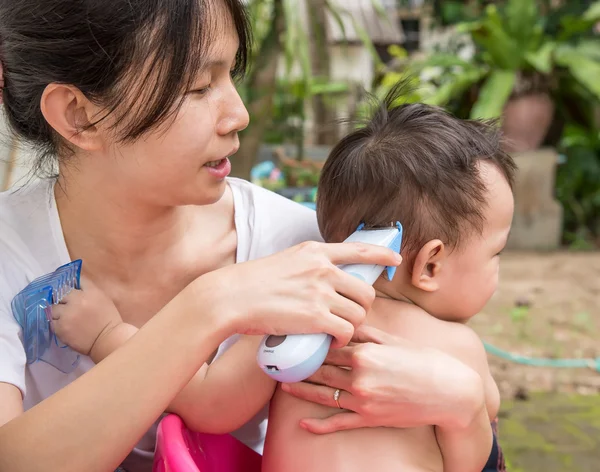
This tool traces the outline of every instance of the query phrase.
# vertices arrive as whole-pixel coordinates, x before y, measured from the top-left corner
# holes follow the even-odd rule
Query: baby
[[[392,91],[367,124],[344,138],[333,149],[323,169],[318,187],[317,210],[320,231],[327,242],[341,242],[363,222],[370,227],[386,227],[399,220],[404,227],[403,254],[404,261],[391,281],[382,275],[374,285],[377,296],[365,323],[420,345],[444,351],[471,367],[481,375],[485,386],[486,405],[490,420],[496,416],[500,403],[498,389],[489,372],[485,351],[478,337],[465,323],[482,309],[497,288],[500,254],[506,243],[513,216],[512,186],[515,170],[513,160],[501,150],[498,129],[481,122],[460,120],[437,108],[421,104],[408,104],[394,107],[403,88],[400,84]],[[365,471],[390,472],[434,471],[481,472],[489,451],[473,451],[473,444],[451,445],[436,426],[407,429],[374,428],[344,431],[325,436],[313,435],[297,426],[302,418],[328,417],[340,410],[301,401],[278,389],[272,401],[263,470],[269,472]],[[337,400],[341,409],[349,399],[350,393],[342,390]]]
[[[348,135],[334,148],[322,172],[318,192],[317,214],[321,233],[327,242],[342,242],[362,222],[373,227],[387,226],[399,220],[404,228],[403,253],[404,261],[391,281],[382,276],[374,285],[378,296],[367,316],[367,324],[425,347],[441,350],[470,366],[482,376],[486,393],[486,406],[491,420],[499,409],[499,393],[488,369],[485,351],[477,335],[463,323],[481,310],[497,288],[499,255],[506,243],[513,215],[512,183],[516,167],[510,157],[501,151],[498,130],[484,123],[456,119],[440,109],[420,104],[393,106],[402,90],[400,85],[384,100],[366,126]],[[282,391],[258,366],[255,357],[261,337],[244,336],[222,356],[199,371],[168,410],[185,414],[188,428],[215,434],[232,432],[250,420],[272,398],[262,470],[266,472],[387,471],[481,472],[489,451],[481,451],[480,444],[491,444],[491,438],[460,444],[450,443],[443,430],[435,426],[403,429],[379,428],[360,429],[317,436],[300,428],[300,419],[332,416],[337,410],[298,400]],[[99,288],[84,280],[81,291],[74,291],[53,311],[54,329],[63,342],[99,362],[134,335],[137,328],[122,322],[118,310]],[[340,391],[339,406],[343,408],[350,392]]]

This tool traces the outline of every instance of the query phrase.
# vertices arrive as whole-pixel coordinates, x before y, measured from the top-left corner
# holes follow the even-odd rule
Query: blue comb
[[[57,304],[72,290],[80,288],[80,281],[82,261],[77,260],[58,268],[55,272],[37,278],[14,297],[11,303],[13,315],[21,327],[23,334],[23,339],[28,365],[40,361],[45,362],[65,373],[72,372],[79,363],[80,355],[67,346],[60,342],[53,331],[51,321],[51,306]]]

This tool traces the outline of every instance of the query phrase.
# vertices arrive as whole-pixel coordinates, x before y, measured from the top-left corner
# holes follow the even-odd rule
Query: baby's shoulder
[[[368,323],[390,334],[401,337],[424,347],[429,347],[441,350],[458,357],[471,356],[486,358],[484,347],[478,335],[468,326],[464,324],[437,319],[418,306],[408,303],[394,300],[377,298],[367,319]]]
[[[497,387],[490,373],[485,348],[477,333],[471,328],[464,324],[437,319],[416,305],[397,301],[377,298],[367,318],[368,323],[388,333],[402,338],[420,347],[432,348],[443,352],[469,366],[480,375],[484,383],[488,411],[493,419],[497,413],[500,401]]]
[[[369,323],[378,328],[391,334],[411,340],[420,341],[420,338],[425,337],[424,333],[439,332],[444,333],[449,330],[452,330],[452,324],[434,317],[418,306],[413,304],[401,301],[384,298],[377,298],[373,304],[372,309],[367,318]]]

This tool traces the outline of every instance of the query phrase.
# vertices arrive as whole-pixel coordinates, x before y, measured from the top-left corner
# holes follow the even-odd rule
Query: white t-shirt
[[[53,192],[53,180],[39,180],[17,190],[0,193],[0,382],[12,384],[19,388],[24,396],[24,409],[29,409],[61,389],[93,367],[92,360],[84,356],[74,372],[66,374],[43,362],[26,365],[26,355],[23,347],[20,327],[12,315],[10,303],[13,297],[35,278],[53,271],[70,260],[64,238]],[[237,263],[266,256],[307,240],[321,240],[313,211],[271,192],[245,181],[233,178],[228,181],[233,193],[238,244],[237,251]],[[155,437],[155,425],[137,446],[124,465],[129,472],[150,470]],[[233,434],[261,454],[265,436],[267,412],[266,407],[258,416]],[[235,335],[220,346],[217,358],[236,341]]]

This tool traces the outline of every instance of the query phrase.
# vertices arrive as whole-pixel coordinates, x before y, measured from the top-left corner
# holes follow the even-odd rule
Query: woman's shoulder
[[[257,257],[282,250],[305,241],[313,240],[318,241],[322,240],[318,227],[315,211],[271,191],[244,180],[232,178],[229,182],[236,198],[236,220],[242,218],[249,223],[255,248],[258,244],[261,248]]]
[[[31,222],[36,213],[42,212],[47,213],[51,206],[52,198],[53,181],[46,179],[36,179],[10,189],[0,193],[0,221],[4,225],[16,226],[24,223]]]
[[[8,299],[29,280],[40,275],[48,264],[56,262],[53,235],[50,221],[51,199],[51,182],[44,180],[38,180],[17,188],[0,193],[0,260],[0,280],[1,290]]]

